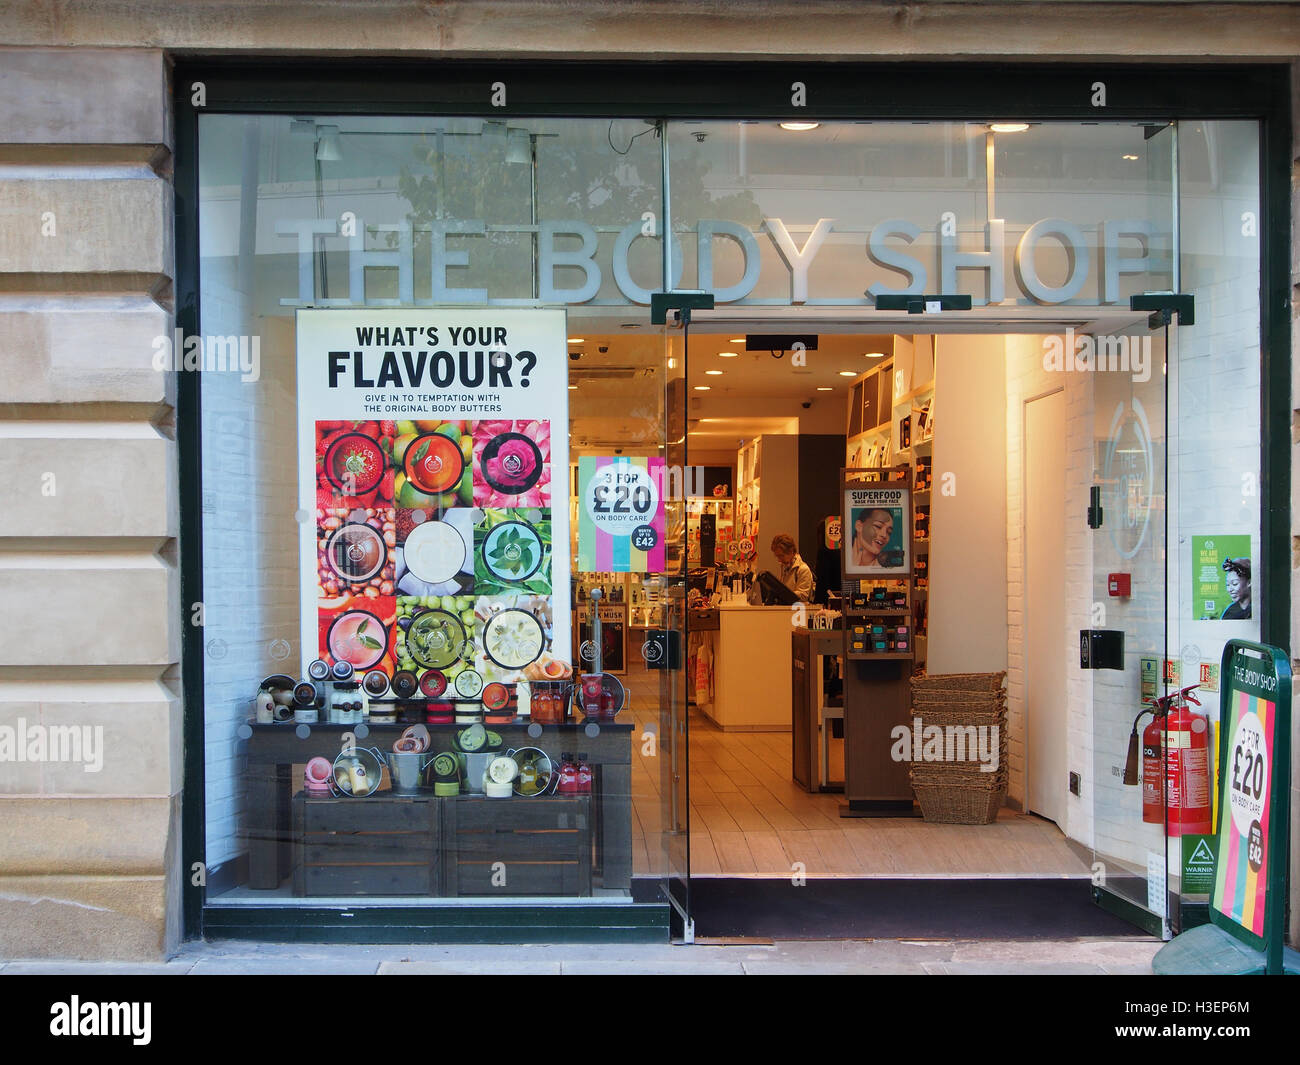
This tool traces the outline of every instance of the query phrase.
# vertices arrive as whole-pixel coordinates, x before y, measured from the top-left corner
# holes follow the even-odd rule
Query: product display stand
[[[829,780],[828,756],[830,720],[843,716],[843,702],[834,705],[827,702],[822,677],[823,657],[839,657],[843,652],[843,632],[836,630],[814,630],[795,628],[792,637],[792,776],[797,783],[810,792],[843,791],[842,787]]]
[[[841,475],[842,499],[850,490],[897,487],[907,490],[905,512],[901,516],[907,552],[905,566],[898,570],[855,571],[851,558],[854,528],[850,508],[845,507],[842,564],[844,679],[845,803],[840,806],[840,817],[919,817],[914,806],[909,761],[892,757],[896,726],[911,727],[911,677],[914,655],[911,627],[914,581],[912,567],[915,556],[914,523],[911,502],[911,469],[907,466],[874,469],[844,469]],[[907,626],[906,647],[897,647],[899,626]],[[887,586],[885,599],[878,598],[881,585]],[[884,635],[893,630],[893,648]]]
[[[293,841],[305,832],[328,831],[379,832],[388,813],[398,818],[398,824],[388,831],[427,832],[410,826],[412,804],[431,801],[431,791],[404,797],[385,790],[368,797],[333,800],[300,797],[296,800],[303,819],[294,833],[294,796],[302,784],[302,764],[317,754],[332,754],[342,748],[344,732],[356,733],[359,746],[389,750],[402,733],[404,725],[368,725],[364,739],[357,725],[312,724],[308,738],[299,738],[294,724],[260,724],[249,721],[250,736],[244,741],[248,765],[246,773],[249,863],[248,888],[274,891],[294,872]],[[632,874],[631,803],[631,721],[600,722],[598,735],[588,735],[584,722],[542,726],[541,736],[529,736],[527,718],[512,724],[491,726],[502,734],[506,749],[537,745],[554,756],[565,750],[583,750],[595,772],[592,794],[581,810],[591,814],[586,830],[570,815],[569,830],[589,831],[594,843],[589,879],[596,888],[630,891]],[[571,799],[554,795],[485,800],[470,794],[440,800],[444,803],[471,804],[497,814],[503,831],[543,831],[547,818],[573,812]],[[424,841],[415,850],[440,846],[447,861],[455,861],[454,845],[467,828],[466,816],[447,821],[443,843]],[[454,733],[463,726],[428,725],[433,750],[451,750]],[[539,883],[584,884],[589,877],[582,868],[559,870],[563,877],[537,878]],[[399,886],[403,891],[426,875],[413,866]],[[530,894],[533,880],[519,877],[509,883]],[[330,820],[327,811],[335,808],[346,821]],[[300,876],[330,879],[326,874],[301,871]],[[548,828],[552,832],[564,829],[558,820]],[[426,855],[413,863],[423,867]],[[518,858],[519,844],[510,852]]]

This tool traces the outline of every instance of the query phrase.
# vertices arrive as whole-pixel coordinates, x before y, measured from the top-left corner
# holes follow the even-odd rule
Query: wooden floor
[[[995,825],[973,826],[928,824],[920,819],[842,819],[837,815],[842,795],[809,793],[791,779],[790,733],[723,733],[697,712],[692,713],[690,735],[690,862],[692,875],[790,877],[800,862],[807,877],[928,876],[1089,876],[1089,866],[1052,822],[1004,809]],[[662,831],[661,773],[666,752],[658,748],[649,756],[642,738],[633,743],[633,868],[640,876],[665,872],[667,840]],[[631,710],[639,725],[656,720],[657,675],[634,672],[625,679],[632,693]]]

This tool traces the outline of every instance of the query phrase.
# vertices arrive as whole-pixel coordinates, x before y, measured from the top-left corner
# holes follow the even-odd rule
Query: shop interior
[[[766,322],[697,323],[691,331],[684,389],[687,418],[686,539],[691,587],[704,593],[688,622],[690,862],[692,876],[787,877],[800,865],[808,876],[1090,876],[1091,852],[1067,836],[1067,671],[1074,642],[1066,607],[1066,551],[1087,532],[1066,519],[1092,475],[1091,466],[1068,473],[1066,406],[1092,382],[1044,373],[1045,338],[1064,329],[1119,330],[1117,322],[1044,323],[1032,332],[862,333],[851,323],[821,322],[801,330],[807,350],[753,350],[752,336],[778,333]],[[929,824],[915,807],[886,816],[841,816],[845,803],[844,675],[839,550],[827,547],[826,520],[841,513],[841,468],[906,467],[916,520],[908,614],[890,627],[889,656],[913,673],[1008,673],[1007,794],[993,824]],[[570,392],[573,454],[657,454],[658,427],[608,416],[633,407],[649,386],[647,367],[663,357],[663,337],[628,334],[570,336]],[[659,583],[652,575],[580,573],[575,567],[577,615],[594,586],[604,590],[603,667],[622,675],[634,714],[657,720],[658,677],[640,654],[646,632],[664,623]],[[792,535],[818,586],[808,610],[756,606],[740,590],[759,572],[782,572],[769,544],[779,532]],[[649,872],[654,860],[642,841],[657,837],[664,808],[660,768],[653,758],[633,758],[634,866]],[[802,632],[816,645],[806,693],[792,682],[791,632]],[[1008,573],[1008,538],[1019,530],[1034,594],[1026,597],[1022,575]],[[1025,512],[1019,504],[1027,492],[1039,503]]]

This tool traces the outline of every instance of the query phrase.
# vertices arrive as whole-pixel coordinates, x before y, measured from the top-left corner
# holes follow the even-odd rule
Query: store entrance
[[[686,669],[691,710],[689,764],[691,879],[1047,878],[1075,880],[1084,898],[1093,856],[1081,840],[1079,809],[1071,817],[1069,768],[1088,753],[1068,750],[1068,658],[1091,603],[1067,602],[1066,550],[1086,543],[1091,429],[1070,435],[1067,419],[1079,416],[1093,390],[1087,375],[1065,375],[1049,355],[1077,335],[1119,334],[1145,327],[1144,315],[1059,323],[979,320],[977,333],[957,320],[919,329],[915,319],[890,323],[897,332],[823,319],[781,335],[769,322],[696,322],[690,341],[686,386],[688,463],[702,473],[686,499],[688,587],[697,610],[689,611]],[[845,729],[844,582],[840,555],[855,538],[847,527],[835,542],[836,520],[844,516],[840,468],[894,470],[912,490],[908,602],[904,616],[880,618],[881,658],[897,656],[899,675],[986,675],[1007,691],[1003,741],[990,777],[1001,781],[999,806],[988,825],[923,820],[901,769],[905,808],[856,810],[845,781],[864,772]],[[763,606],[757,577],[766,571],[790,584],[801,560],[812,573],[815,589],[808,605]],[[798,557],[784,567],[772,540],[783,534],[794,540]]]

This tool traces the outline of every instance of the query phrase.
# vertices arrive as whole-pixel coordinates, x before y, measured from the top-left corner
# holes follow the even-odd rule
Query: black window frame
[[[1177,63],[833,62],[825,60],[629,62],[397,60],[379,56],[336,60],[283,56],[257,58],[173,57],[176,327],[199,336],[198,119],[201,114],[372,115],[693,119],[983,121],[999,119],[1096,122],[1243,119],[1260,122],[1261,544],[1265,573],[1291,573],[1291,84],[1288,64]],[[505,922],[498,907],[389,908],[367,901],[351,917],[314,907],[208,908],[190,872],[204,858],[203,633],[191,624],[188,604],[202,601],[200,374],[178,375],[177,432],[180,468],[180,569],[185,762],[182,803],[183,935],[402,943],[434,934],[443,941],[592,938],[592,928],[579,909],[522,906]],[[1263,642],[1290,648],[1290,577],[1257,587]],[[643,915],[604,932],[607,939],[645,939],[661,935],[658,918]],[[793,82],[804,85],[806,106],[792,107]],[[1106,84],[1106,107],[1091,104],[1097,81]],[[492,105],[495,83],[505,83],[506,106]],[[203,106],[193,103],[198,83],[203,84]],[[666,901],[661,936],[667,938]]]

